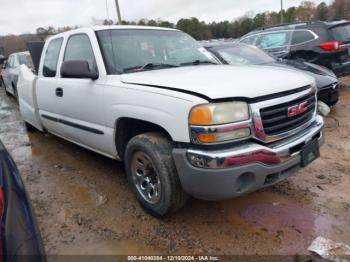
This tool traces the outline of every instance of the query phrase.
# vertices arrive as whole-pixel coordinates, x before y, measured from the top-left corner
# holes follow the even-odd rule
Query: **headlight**
[[[220,143],[243,139],[251,136],[251,125],[248,105],[244,102],[225,102],[223,103],[209,104],[196,106],[190,111],[189,122],[191,131],[192,141],[196,143],[209,144]]]
[[[200,105],[193,108],[190,114],[189,121],[190,125],[219,125],[244,121],[249,119],[249,112],[247,103],[243,102],[225,102],[223,103],[212,104]]]

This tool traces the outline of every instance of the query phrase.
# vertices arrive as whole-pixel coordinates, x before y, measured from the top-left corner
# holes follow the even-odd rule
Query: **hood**
[[[306,62],[294,60],[283,60],[282,62],[278,62],[279,65],[282,66],[298,69],[311,76],[315,78],[317,87],[320,89],[330,85],[336,82],[338,82],[338,80],[336,76],[332,71],[327,68],[314,64]],[[272,64],[276,66],[276,63]]]
[[[242,66],[220,65],[201,65],[149,71],[125,74],[121,75],[121,80],[127,84],[136,84],[140,85],[170,88],[203,95],[211,99],[216,99],[237,97],[252,98],[278,93],[291,90],[313,84],[315,79],[301,72],[287,68],[270,66],[266,67],[262,66]]]

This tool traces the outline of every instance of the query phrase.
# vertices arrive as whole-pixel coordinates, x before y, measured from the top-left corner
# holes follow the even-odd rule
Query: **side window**
[[[315,39],[315,37],[310,31],[306,31],[306,30],[304,31],[294,31],[292,41],[292,45],[296,45],[305,43],[311,41]]]
[[[249,45],[255,45],[255,42],[258,36],[259,35],[253,35],[255,36],[251,36],[247,37],[240,41],[242,43]]]
[[[81,60],[87,61],[89,64],[90,70],[93,71],[97,72],[98,71],[96,62],[91,43],[88,36],[84,34],[77,34],[79,35],[74,35],[69,38],[66,48],[64,59],[64,61]]]
[[[273,33],[270,33],[262,34],[256,45],[260,48],[265,49],[269,49],[285,47],[285,46],[289,45],[290,36],[290,32],[277,32]]]
[[[45,56],[43,68],[43,76],[46,77],[54,77],[56,76],[58,60],[62,43],[63,42],[63,38],[57,38],[59,39],[55,39],[50,42],[46,51]]]

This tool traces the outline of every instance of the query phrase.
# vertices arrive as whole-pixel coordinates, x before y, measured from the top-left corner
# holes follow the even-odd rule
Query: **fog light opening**
[[[237,193],[244,193],[248,191],[251,188],[254,183],[255,179],[255,175],[252,173],[242,173],[244,174],[240,175],[236,182],[237,187],[236,190]]]

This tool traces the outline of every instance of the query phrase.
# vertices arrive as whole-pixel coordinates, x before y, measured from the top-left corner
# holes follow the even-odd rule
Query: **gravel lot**
[[[332,109],[332,113],[326,120],[326,142],[321,151],[322,157],[303,171],[276,186],[232,200],[217,202],[206,202],[193,199],[181,212],[164,219],[156,219],[146,214],[138,205],[127,185],[123,164],[88,151],[51,135],[37,132],[27,133],[22,122],[14,99],[6,97],[3,88],[0,89],[0,137],[14,158],[21,172],[36,213],[47,253],[52,254],[187,254],[200,255],[258,254],[262,255],[289,254],[293,255],[308,254],[307,247],[317,236],[323,236],[350,245],[350,138],[350,77],[342,79],[344,84],[340,103]]]

